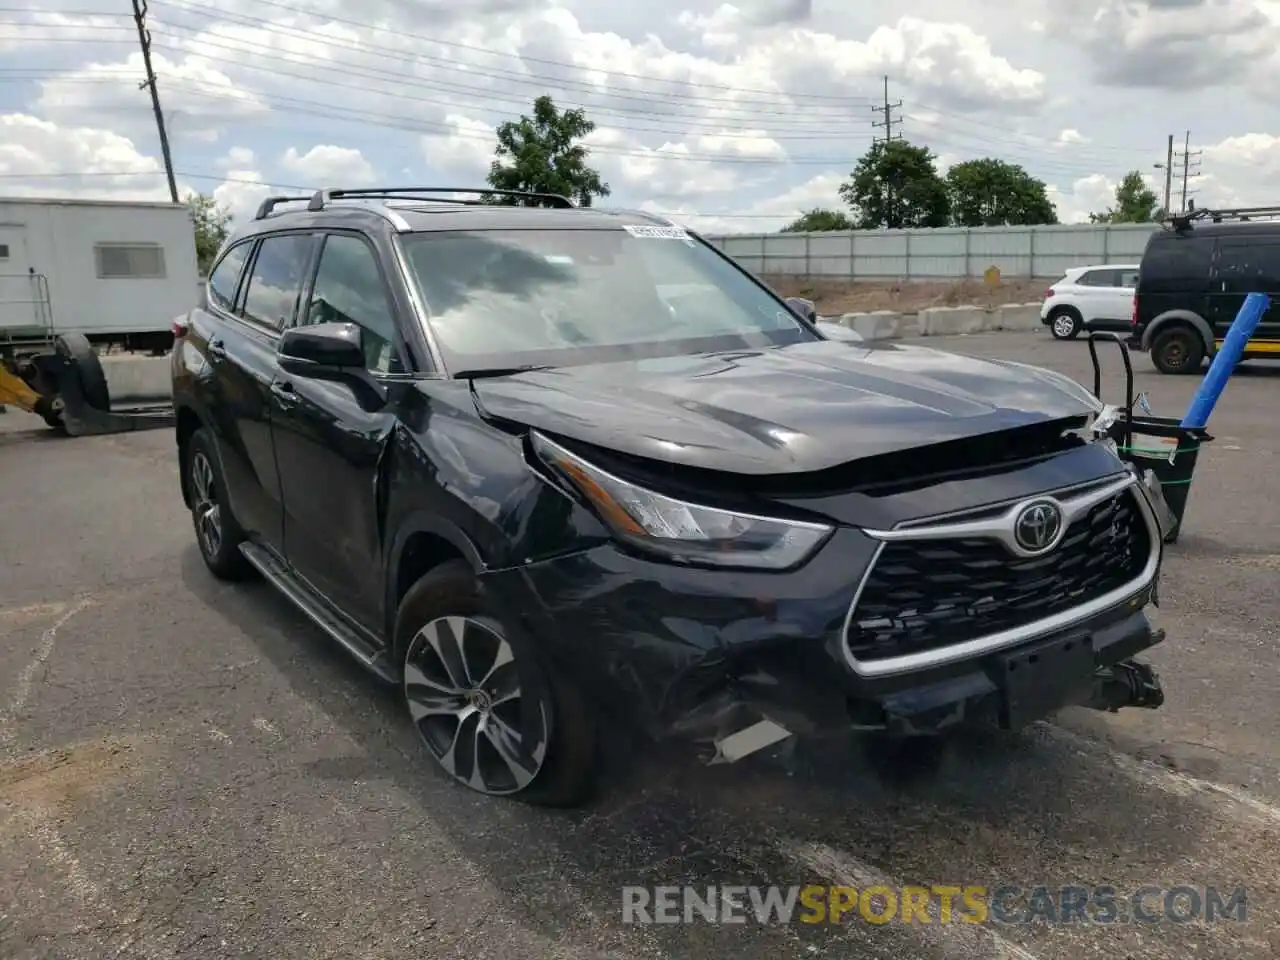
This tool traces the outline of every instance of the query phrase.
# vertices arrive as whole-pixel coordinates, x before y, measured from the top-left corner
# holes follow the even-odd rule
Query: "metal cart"
[[[1183,428],[1180,419],[1134,414],[1134,379],[1129,350],[1121,334],[1108,331],[1094,331],[1089,334],[1088,343],[1094,373],[1093,394],[1101,400],[1101,369],[1096,342],[1105,339],[1118,343],[1123,358],[1126,382],[1125,402],[1114,422],[1107,429],[1107,435],[1115,442],[1119,457],[1137,467],[1144,477],[1149,471],[1172,520],[1164,535],[1165,543],[1175,543],[1181,530],[1200,446],[1215,439],[1202,428]]]

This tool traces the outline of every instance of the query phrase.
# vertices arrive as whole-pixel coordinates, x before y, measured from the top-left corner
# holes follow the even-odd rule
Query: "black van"
[[[1205,358],[1214,356],[1249,292],[1269,293],[1273,301],[1250,340],[1243,358],[1280,357],[1280,264],[1280,218],[1280,207],[1194,211],[1170,219],[1168,225],[1152,234],[1142,257],[1133,305],[1131,347],[1150,352],[1155,368],[1165,374],[1193,374],[1199,372]]]

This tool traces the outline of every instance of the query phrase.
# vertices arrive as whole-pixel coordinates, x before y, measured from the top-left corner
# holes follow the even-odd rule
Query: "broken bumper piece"
[[[1149,666],[1133,659],[1133,654],[1162,642],[1165,632],[1152,628],[1144,614],[1139,612],[1099,629],[1068,631],[952,666],[943,674],[906,675],[855,684],[816,682],[813,676],[788,671],[778,663],[760,663],[757,669],[726,682],[721,689],[705,694],[669,727],[668,734],[701,743],[703,758],[711,764],[731,763],[777,745],[793,736],[843,729],[897,737],[942,735],[973,724],[1015,731],[1071,705],[1113,712],[1125,707],[1158,708],[1165,700],[1158,676]]]

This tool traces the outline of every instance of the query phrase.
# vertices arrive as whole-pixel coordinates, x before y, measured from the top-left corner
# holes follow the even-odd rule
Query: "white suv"
[[[1139,268],[1139,264],[1106,264],[1071,268],[1047,290],[1041,312],[1041,319],[1056,339],[1073,339],[1083,329],[1129,331]]]

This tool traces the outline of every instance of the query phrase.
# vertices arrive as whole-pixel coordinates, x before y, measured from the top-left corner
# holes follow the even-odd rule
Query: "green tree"
[[[595,130],[595,123],[589,120],[581,108],[559,112],[549,94],[535,99],[532,117],[522,115],[519,121],[507,121],[496,127],[497,146],[487,181],[495,189],[550,193],[569,197],[585,208],[590,206],[594,197],[606,197],[612,192],[598,172],[587,164],[589,150],[578,141]],[[520,202],[513,198],[502,198],[494,202],[515,205]]]
[[[853,210],[857,226],[862,229],[886,227],[891,229],[947,226],[949,218],[949,203],[947,186],[934,167],[936,157],[925,147],[916,146],[902,140],[879,141],[859,160],[849,180],[839,187],[839,195]]]
[[[983,158],[956,164],[948,172],[946,177],[953,225],[966,227],[1053,224],[1058,222],[1056,209],[1047,196],[1046,185],[1026,172],[1021,166],[990,158]]]
[[[782,228],[781,232],[814,232],[845,231],[854,229],[854,222],[842,211],[814,208],[799,217],[793,222]]]
[[[191,191],[184,200],[193,222],[198,265],[201,274],[206,275],[218,251],[228,235],[232,219],[230,212],[219,204],[213,197]]]
[[[1139,170],[1131,170],[1123,179],[1115,191],[1115,206],[1101,213],[1089,213],[1090,222],[1099,223],[1147,223],[1155,221],[1160,210],[1160,202],[1156,193],[1147,186]]]

